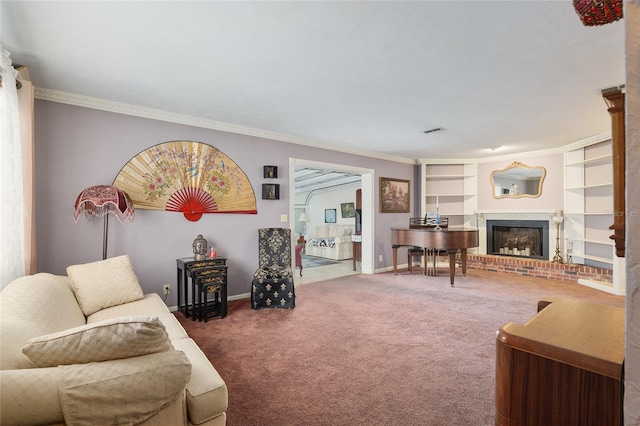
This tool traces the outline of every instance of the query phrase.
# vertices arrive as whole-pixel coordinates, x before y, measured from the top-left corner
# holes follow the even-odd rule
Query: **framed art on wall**
[[[325,223],[336,223],[336,209],[325,209]]]
[[[341,214],[342,218],[354,218],[355,216],[355,204],[352,202],[348,203],[341,203]]]
[[[263,177],[266,178],[277,178],[278,176],[278,170],[277,166],[265,165],[263,168]]]
[[[380,192],[379,196],[380,200],[380,213],[410,213],[410,181],[408,180],[380,177]]]
[[[280,184],[262,184],[262,199],[271,200],[279,200],[280,196],[279,191]]]

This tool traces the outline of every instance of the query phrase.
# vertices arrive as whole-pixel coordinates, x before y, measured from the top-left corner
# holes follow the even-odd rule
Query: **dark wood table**
[[[450,283],[452,287],[454,286],[455,264],[455,256],[458,250],[461,250],[462,270],[463,275],[466,275],[466,265],[467,249],[477,247],[479,243],[479,231],[476,229],[465,229],[445,228],[438,230],[434,228],[415,229],[409,228],[392,228],[391,233],[394,273],[397,273],[397,248],[402,246],[419,247],[430,249],[439,249],[446,250],[449,256],[449,263]],[[427,262],[425,259],[425,264],[424,273],[427,274]]]
[[[176,259],[177,267],[177,288],[178,294],[177,296],[178,308],[186,317],[195,316],[195,312],[197,301],[195,291],[195,286],[196,272],[203,271],[226,265],[226,258],[221,257],[209,258],[202,260],[196,260],[192,257]],[[191,295],[192,299],[190,304],[189,297],[189,279],[191,279]],[[189,312],[190,308],[192,312]]]
[[[362,236],[360,234],[352,235],[352,247],[353,267],[353,271],[357,271],[357,262],[361,262],[362,258],[362,239],[361,241]]]

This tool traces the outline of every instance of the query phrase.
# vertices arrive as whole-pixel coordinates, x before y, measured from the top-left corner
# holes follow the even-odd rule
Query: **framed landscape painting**
[[[410,181],[408,180],[380,177],[380,192],[379,196],[380,200],[380,213],[410,213]]]
[[[341,217],[344,218],[354,218],[355,216],[355,205],[352,201],[348,203],[341,203]]]

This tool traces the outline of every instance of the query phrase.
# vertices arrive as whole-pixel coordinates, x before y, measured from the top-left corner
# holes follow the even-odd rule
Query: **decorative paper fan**
[[[189,221],[198,221],[204,213],[230,213],[257,214],[255,196],[252,186],[242,169],[226,155],[214,147],[200,142],[186,141],[172,141],[153,146],[136,155],[124,166],[115,179],[114,184],[128,193],[136,208],[182,212]]]

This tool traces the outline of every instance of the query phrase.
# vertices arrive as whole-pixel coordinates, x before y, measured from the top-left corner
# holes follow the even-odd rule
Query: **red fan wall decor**
[[[215,147],[200,142],[186,141],[170,141],[153,146],[136,155],[124,166],[113,183],[127,192],[131,198],[136,208],[182,212],[189,221],[198,221],[204,213],[228,213],[257,214],[255,196],[252,186],[242,169],[231,159]]]

